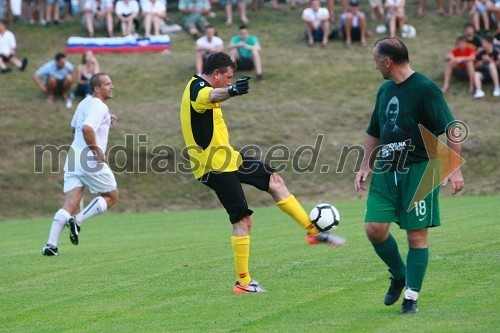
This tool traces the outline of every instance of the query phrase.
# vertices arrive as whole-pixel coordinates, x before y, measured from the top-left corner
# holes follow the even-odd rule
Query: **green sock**
[[[417,249],[413,248],[410,248],[408,253],[407,260],[407,288],[417,292],[420,292],[425,274],[429,256],[429,252],[428,248],[421,248]]]
[[[397,243],[390,233],[388,239],[381,243],[377,244],[372,244],[377,254],[384,262],[388,266],[392,273],[395,279],[401,279],[405,277],[406,272],[406,268],[404,263],[399,252]]]

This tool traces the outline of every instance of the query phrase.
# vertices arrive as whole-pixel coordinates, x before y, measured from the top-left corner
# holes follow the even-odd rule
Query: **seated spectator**
[[[343,39],[344,37],[346,42],[346,47],[349,48],[353,40],[360,41],[362,47],[366,47],[366,32],[367,26],[365,14],[359,10],[359,0],[350,0],[350,10],[342,14],[340,20],[340,33]]]
[[[27,65],[28,61],[25,57],[21,60],[17,57],[15,52],[16,46],[16,40],[14,35],[11,31],[7,30],[7,24],[5,20],[0,19],[0,71],[2,74],[10,72],[12,70],[6,66],[6,62],[10,62],[21,71],[24,71]]]
[[[453,74],[460,79],[469,81],[469,92],[474,94],[474,74],[475,70],[474,65],[476,54],[474,47],[468,44],[466,38],[462,36],[457,39],[455,48],[450,51],[446,57],[446,62],[444,74],[444,81],[443,86],[441,89],[444,94],[449,90],[451,75]]]
[[[205,28],[205,35],[199,38],[196,42],[196,71],[198,75],[201,75],[204,63],[208,57],[213,53],[222,52],[224,48],[224,43],[222,39],[216,35],[216,29],[210,25]]]
[[[120,0],[116,2],[115,12],[120,22],[122,32],[122,36],[127,36],[132,35],[136,31],[138,27],[138,23],[137,19],[140,10],[138,2],[135,0]]]
[[[226,20],[225,24],[230,26],[233,22],[233,2],[238,4],[238,8],[240,13],[240,19],[241,23],[246,24],[250,23],[247,17],[247,0],[220,0],[220,4],[225,7],[226,16]]]
[[[66,60],[66,55],[63,53],[57,53],[54,60],[50,61],[39,68],[34,75],[33,78],[42,93],[47,94],[47,103],[53,104],[54,102],[55,95],[60,95],[69,110],[72,106],[72,102],[68,95],[68,93],[71,88],[73,81],[73,66],[70,62]]]
[[[259,40],[255,35],[251,35],[247,26],[242,24],[239,29],[239,34],[231,39],[229,49],[231,58],[237,65],[237,70],[250,70],[255,67],[258,82],[263,84],[264,80],[262,71],[261,50],[261,46]]]
[[[184,29],[189,32],[192,37],[196,39],[200,37],[200,31],[205,31],[206,27],[210,24],[206,17],[206,16],[211,14],[211,6],[209,0],[179,0],[178,7],[179,10],[182,14],[182,24]]]
[[[384,19],[384,9],[383,5],[382,0],[369,0],[369,2],[371,10],[371,18],[373,21],[377,21],[379,19],[383,21]],[[380,17],[380,18],[376,15],[378,14]]]
[[[389,28],[389,37],[396,37],[396,30],[402,31],[401,30],[406,21],[405,8],[406,0],[386,0],[385,6],[387,17]]]
[[[114,37],[113,28],[113,4],[112,0],[86,0],[84,4],[83,11],[83,16],[84,16],[90,39],[95,36],[95,24],[105,24],[109,37]]]
[[[153,28],[154,35],[160,35],[160,29],[162,21],[167,17],[167,10],[166,6],[164,2],[160,0],[149,0],[144,3],[142,9],[142,13],[144,20],[145,36],[148,37],[151,35],[151,28]]]
[[[498,66],[500,63],[499,51],[495,50],[493,46],[493,37],[482,37],[482,50],[477,53],[475,66],[476,70],[474,74],[474,80],[476,89],[474,96],[475,99],[483,98],[486,94],[482,89],[482,83],[492,82],[494,86],[493,93],[493,97],[500,97],[500,88],[498,70]]]
[[[312,47],[316,41],[321,43],[324,48],[328,43],[328,38],[330,31],[330,14],[327,8],[322,8],[319,0],[311,0],[310,7],[304,9],[302,15],[302,19],[304,23],[308,42],[308,46]]]
[[[490,30],[490,20],[488,11],[488,7],[492,5],[492,2],[489,0],[475,0],[474,6],[472,8],[469,13],[472,17],[475,30],[478,32],[482,32],[481,25],[481,21],[482,21],[485,33]]]
[[[28,22],[32,25],[36,23],[36,14],[38,15],[39,23],[43,25],[47,24],[44,18],[45,12],[45,0],[28,0],[25,9],[27,14]]]
[[[75,90],[75,95],[83,97],[89,96],[92,92],[90,86],[90,80],[93,75],[100,72],[100,67],[98,62],[91,50],[86,50],[82,55],[82,62],[78,65],[77,70],[77,76],[76,83],[77,81],[77,86]]]
[[[467,42],[471,45],[477,50],[481,48],[482,42],[481,44],[481,39],[476,35],[474,25],[471,23],[465,23],[464,26],[464,32]]]
[[[54,24],[59,24],[60,22],[60,9],[59,0],[45,0],[45,11],[46,9],[45,15],[45,19],[47,24],[50,24],[51,20]]]

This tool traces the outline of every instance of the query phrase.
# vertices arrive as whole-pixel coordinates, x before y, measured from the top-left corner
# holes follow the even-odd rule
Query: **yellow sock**
[[[320,232],[310,221],[308,215],[302,206],[295,197],[296,196],[292,195],[291,196],[280,201],[276,203],[280,209],[286,213],[301,225],[305,229],[306,229],[308,233],[312,233],[315,234]]]
[[[250,247],[250,236],[246,236],[242,237],[238,236],[232,236],[231,240],[235,262],[237,279],[243,287],[244,286],[249,284],[251,280],[248,266]]]

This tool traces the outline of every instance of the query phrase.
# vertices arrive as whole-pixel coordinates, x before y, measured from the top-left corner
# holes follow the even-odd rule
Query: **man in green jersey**
[[[426,197],[415,203],[413,199],[428,164],[432,167],[419,127],[421,125],[435,136],[442,134],[454,119],[439,88],[430,80],[410,67],[407,47],[397,38],[383,38],[376,42],[373,51],[373,58],[379,71],[387,81],[379,89],[375,105],[367,131],[364,159],[360,170],[355,177],[355,191],[366,190],[365,183],[369,174],[373,173],[366,206],[365,231],[377,254],[388,267],[391,274],[391,284],[383,302],[387,305],[392,305],[397,301],[406,285],[401,313],[418,313],[417,301],[424,277],[428,259],[428,228],[440,225],[438,202],[439,186],[435,186]],[[396,241],[389,232],[390,222],[396,222],[401,229],[406,230],[409,248],[406,263],[402,260]],[[443,181],[443,186],[450,182],[453,195],[462,190],[464,183],[459,167]],[[462,147],[448,138],[447,146],[459,155]]]

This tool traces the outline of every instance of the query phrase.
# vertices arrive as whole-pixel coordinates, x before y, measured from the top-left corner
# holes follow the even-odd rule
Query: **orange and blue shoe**
[[[233,289],[233,293],[238,294],[248,293],[261,292],[267,292],[267,290],[261,287],[259,283],[260,282],[254,281],[256,280],[251,280],[249,284],[244,286],[241,285],[239,281],[236,281],[235,285]]]
[[[306,242],[310,244],[311,245],[316,245],[322,243],[324,243],[330,246],[335,247],[340,247],[346,244],[346,239],[343,238],[327,232],[321,232],[317,234],[308,234],[306,237]]]

